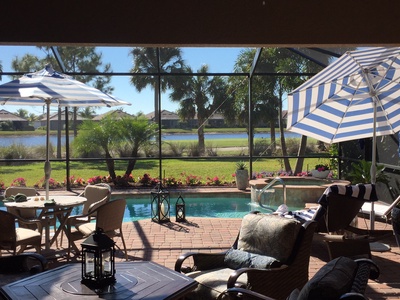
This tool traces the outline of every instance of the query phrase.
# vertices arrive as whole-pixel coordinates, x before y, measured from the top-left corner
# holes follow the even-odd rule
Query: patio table
[[[198,283],[194,279],[158,264],[150,261],[137,261],[133,262],[122,262],[116,263],[116,284],[108,286],[100,291],[91,290],[81,283],[81,263],[69,264],[11,283],[0,288],[0,298],[11,299],[90,299],[147,299],[158,300],[167,299],[171,300],[176,299],[183,299],[185,295],[196,288]]]
[[[84,197],[72,196],[53,196],[49,198],[54,200],[54,204],[46,206],[45,204],[46,202],[43,196],[35,196],[33,197],[28,197],[26,202],[7,202],[3,204],[8,208],[9,207],[16,208],[20,210],[27,209],[35,209],[40,210],[38,217],[38,219],[48,219],[51,215],[57,218],[60,224],[57,229],[52,238],[50,240],[50,226],[49,222],[45,222],[45,248],[46,250],[50,249],[51,245],[55,242],[58,236],[62,231],[66,232],[66,222],[71,213],[73,208],[82,204],[88,200]]]

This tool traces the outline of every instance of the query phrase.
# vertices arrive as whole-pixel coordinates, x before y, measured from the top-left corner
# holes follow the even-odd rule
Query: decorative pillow
[[[270,268],[274,268],[282,266],[279,261],[272,257],[261,255],[239,250],[234,249],[230,249],[225,256],[224,261],[229,268],[237,270],[237,269],[245,267],[265,269]]]
[[[318,271],[314,276],[302,289],[299,294],[298,300],[305,299],[311,300],[314,299],[323,299],[325,300],[338,299],[345,293],[350,291],[357,268],[357,263],[352,259],[345,257],[339,257],[329,262]]]
[[[290,219],[274,215],[266,214],[248,214],[243,218],[238,243],[238,250],[246,251],[251,253],[264,255],[272,257],[284,264],[291,254],[300,230],[301,230],[302,226],[300,222],[294,219]]]

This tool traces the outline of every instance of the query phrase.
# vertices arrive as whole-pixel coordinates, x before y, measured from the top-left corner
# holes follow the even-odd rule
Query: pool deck
[[[171,222],[160,224],[153,222],[148,219],[139,221],[123,223],[123,232],[127,245],[129,261],[144,260],[150,260],[161,264],[169,268],[173,269],[176,260],[180,254],[192,251],[199,252],[219,252],[229,249],[236,238],[242,219],[200,218],[189,217],[186,223],[175,223],[175,217],[171,215]],[[373,252],[373,260],[380,266],[381,274],[377,281],[370,281],[365,295],[370,299],[400,299],[400,250],[397,246],[394,236],[382,241],[391,246],[391,250],[387,252]],[[311,252],[309,274],[310,278],[329,260],[325,245],[314,240]],[[64,236],[62,248],[58,249],[53,248],[43,254],[50,260],[50,269],[66,263],[66,240]],[[235,188],[206,190],[197,189],[190,189],[190,192],[199,193],[250,193],[250,191],[239,191]],[[113,195],[124,194],[142,193],[148,195],[150,191],[117,191]],[[382,229],[390,225],[376,222],[376,229]],[[117,261],[124,261],[123,254],[118,250],[117,255]],[[56,193],[74,194],[65,191]],[[360,218],[360,227],[365,222]],[[121,241],[117,239],[117,245],[122,245]],[[74,258],[71,263],[78,261]]]

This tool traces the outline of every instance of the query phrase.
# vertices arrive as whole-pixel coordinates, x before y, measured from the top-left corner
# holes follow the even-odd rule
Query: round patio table
[[[66,233],[66,222],[71,213],[73,208],[82,205],[88,200],[84,197],[78,196],[54,196],[50,197],[50,199],[46,201],[44,196],[36,196],[32,197],[28,197],[26,202],[6,202],[3,204],[7,207],[14,208],[21,210],[26,209],[35,209],[40,210],[38,217],[39,221],[44,218],[48,219],[50,215],[57,218],[60,224],[56,230],[53,237],[50,240],[50,223],[45,221],[45,248],[46,250],[50,249],[51,245],[55,242],[59,234],[63,231]]]

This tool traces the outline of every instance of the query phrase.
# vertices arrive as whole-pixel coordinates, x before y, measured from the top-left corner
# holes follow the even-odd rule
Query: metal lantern
[[[182,196],[180,194],[177,200],[175,205],[176,213],[176,222],[184,222],[186,221],[185,208],[185,202]]]
[[[170,220],[169,215],[170,217],[170,196],[168,191],[164,190],[161,183],[160,183],[156,191],[152,191],[151,194],[152,199],[151,202],[151,215],[152,221],[159,223],[169,222]]]
[[[82,248],[82,278],[81,283],[89,287],[99,288],[116,283],[115,274],[115,242],[106,235],[101,228],[97,228],[95,232],[91,235],[81,244]]]

